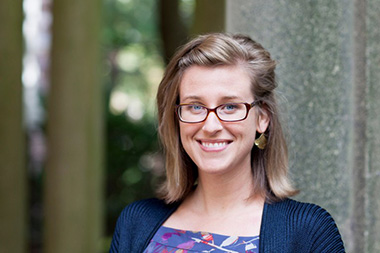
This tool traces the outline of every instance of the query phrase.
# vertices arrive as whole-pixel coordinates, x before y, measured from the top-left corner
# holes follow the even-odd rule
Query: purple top
[[[210,252],[214,253],[221,252],[235,252],[258,253],[259,243],[259,236],[250,237],[234,236],[228,236],[205,232],[197,232],[181,230],[161,226],[154,236],[145,250],[144,253],[170,253],[181,252],[185,253],[190,252]]]

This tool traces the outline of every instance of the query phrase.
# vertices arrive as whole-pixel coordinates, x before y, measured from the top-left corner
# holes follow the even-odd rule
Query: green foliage
[[[156,90],[162,77],[164,67],[161,32],[158,26],[159,1],[145,0],[104,0],[103,50],[107,60],[106,86],[107,98],[106,106],[107,118],[107,144],[106,148],[107,170],[107,190],[106,194],[107,232],[108,237],[112,234],[118,216],[125,205],[136,200],[153,196],[158,181],[163,171],[163,158],[159,151],[155,121],[155,100]],[[180,0],[180,17],[189,25],[192,21],[192,11],[195,4],[195,0]]]
[[[105,44],[109,46],[113,49],[121,48],[130,44],[143,44],[150,51],[155,51],[157,46],[161,42],[158,35],[157,22],[157,2],[150,0],[104,0],[105,16],[105,25],[104,34]]]
[[[157,86],[161,78],[163,70],[163,63],[161,55],[161,38],[160,40],[157,18],[157,2],[149,0],[104,0],[105,12],[105,23],[103,31],[104,50],[108,61],[107,89],[109,94],[111,110],[115,114],[122,113],[132,103],[135,108],[142,111],[141,115],[135,115],[134,119],[139,119],[146,113],[153,118],[154,108],[154,98]],[[131,98],[124,102],[124,106],[120,107],[120,103],[115,105],[118,101],[112,100],[114,92],[121,92]]]
[[[158,151],[158,145],[155,125],[151,120],[146,119],[136,122],[130,120],[124,115],[115,115],[109,114],[107,122],[107,182],[107,199],[106,201],[109,218],[108,223],[108,232],[112,233],[117,217],[124,206],[129,203],[135,200],[150,197],[154,194],[154,189],[157,184],[158,177],[162,171],[162,157]]]
[[[105,22],[103,32],[103,42],[107,63],[106,88],[108,96],[106,105],[107,119],[106,142],[107,175],[106,190],[107,236],[112,234],[118,216],[123,207],[132,201],[153,196],[155,186],[162,170],[162,157],[159,152],[154,115],[154,99],[157,86],[161,78],[163,70],[163,62],[161,58],[160,39],[157,23],[157,10],[156,1],[146,0],[104,0],[104,7]]]

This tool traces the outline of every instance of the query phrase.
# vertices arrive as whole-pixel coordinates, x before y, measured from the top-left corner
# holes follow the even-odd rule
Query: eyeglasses
[[[241,121],[247,118],[249,110],[259,103],[255,101],[250,104],[248,103],[230,103],[222,104],[212,109],[198,104],[181,104],[176,106],[176,112],[178,116],[180,121],[187,123],[198,123],[202,122],[206,120],[210,112],[214,112],[220,121],[228,122],[232,122]]]

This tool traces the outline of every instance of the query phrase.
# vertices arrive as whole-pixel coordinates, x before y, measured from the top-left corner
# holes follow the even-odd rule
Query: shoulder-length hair
[[[169,63],[159,86],[157,95],[158,121],[158,132],[164,151],[166,159],[166,180],[159,191],[159,196],[169,203],[183,200],[193,189],[198,176],[197,167],[182,147],[179,132],[179,121],[175,112],[175,107],[179,100],[179,85],[185,71],[192,66],[204,66],[208,67],[225,66],[240,66],[245,68],[250,75],[254,99],[260,101],[259,106],[254,107],[259,114],[267,114],[270,120],[269,125],[265,133],[267,140],[267,146],[263,150],[254,146],[251,152],[251,163],[254,185],[254,193],[258,193],[265,197],[268,202],[277,201],[298,193],[291,185],[288,178],[288,158],[287,147],[282,128],[280,123],[275,93],[276,84],[275,71],[276,63],[262,46],[245,35],[234,35],[215,33],[196,37],[178,50]]]

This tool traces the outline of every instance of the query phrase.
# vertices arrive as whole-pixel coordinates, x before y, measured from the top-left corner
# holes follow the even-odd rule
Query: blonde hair
[[[279,119],[277,102],[274,90],[277,86],[275,78],[276,61],[272,60],[269,53],[258,43],[243,35],[231,35],[219,33],[197,36],[178,50],[169,63],[159,86],[157,95],[158,117],[158,132],[166,156],[166,180],[159,191],[159,195],[168,203],[182,200],[192,191],[197,178],[197,167],[184,150],[182,146],[179,134],[179,122],[175,112],[175,106],[179,101],[179,85],[185,70],[192,66],[205,66],[209,67],[224,66],[241,66],[247,69],[250,75],[252,84],[252,90],[255,100],[261,101],[260,105],[255,107],[259,114],[265,113],[269,116],[270,122],[265,134],[268,140],[266,148],[262,150],[255,146],[251,152],[251,158],[253,178],[256,193],[260,193],[269,201],[277,201],[296,194],[288,179],[288,159],[287,146]]]

